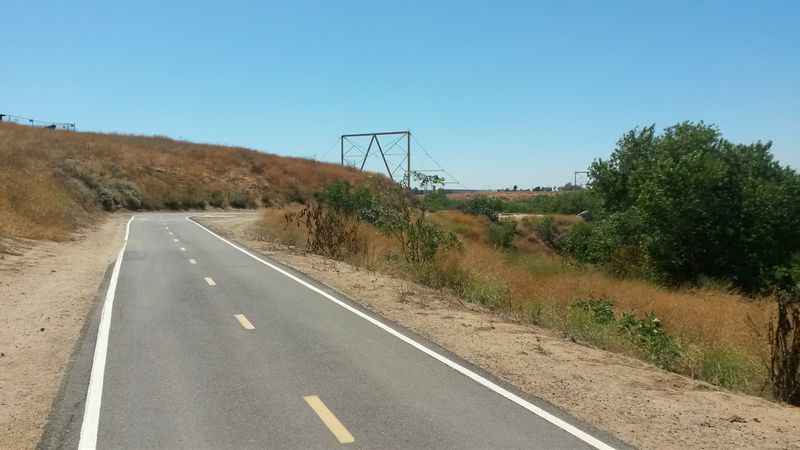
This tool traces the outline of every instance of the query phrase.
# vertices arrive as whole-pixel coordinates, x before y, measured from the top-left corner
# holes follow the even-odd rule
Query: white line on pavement
[[[224,238],[196,221],[186,217],[187,220],[246,255],[295,281],[390,334],[451,368],[481,385],[493,391],[586,443],[600,450],[617,450],[612,446],[606,443],[555,415],[550,413],[486,378],[406,336],[393,328],[359,310],[330,294],[272,263],[260,257]]]
[[[189,259],[189,263],[192,264],[197,264],[197,261],[194,259]]]
[[[85,403],[83,419],[81,426],[78,448],[82,450],[92,450],[96,448],[105,369],[111,320],[116,289],[124,254],[128,241],[131,223],[135,217],[132,216],[127,223],[124,241],[114,265],[102,309],[97,335],[89,383]]]
[[[186,248],[185,247],[181,247],[180,250],[181,251],[186,252]]]
[[[203,278],[205,279],[206,283],[210,286],[216,286],[216,285],[215,281],[212,278],[208,277]]]

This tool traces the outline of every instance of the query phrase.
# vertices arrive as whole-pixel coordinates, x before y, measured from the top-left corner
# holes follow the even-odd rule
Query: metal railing
[[[76,131],[76,124],[72,123],[45,121],[11,114],[0,114],[0,122],[4,122],[13,123],[48,129],[58,129],[70,131]]]

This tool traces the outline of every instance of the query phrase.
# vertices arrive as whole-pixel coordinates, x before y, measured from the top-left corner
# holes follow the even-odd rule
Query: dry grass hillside
[[[181,209],[215,207],[252,207],[301,200],[336,178],[355,182],[367,175],[345,167],[298,158],[283,157],[240,148],[190,143],[166,138],[49,130],[10,124],[0,124],[0,237],[61,240],[79,227],[92,222],[103,210],[127,209]]]

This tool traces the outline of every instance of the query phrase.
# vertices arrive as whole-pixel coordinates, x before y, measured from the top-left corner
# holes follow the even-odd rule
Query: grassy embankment
[[[297,158],[282,157],[241,148],[190,143],[166,138],[47,130],[11,124],[0,124],[0,237],[59,240],[65,239],[74,231],[95,221],[105,211],[124,207],[132,210],[249,207],[301,200],[331,181],[339,179],[354,181],[365,178],[364,174],[341,166]]]
[[[663,288],[645,280],[617,278],[595,267],[576,265],[552,251],[535,232],[535,222],[524,221],[516,225],[511,244],[507,249],[499,245],[491,230],[494,224],[484,217],[448,210],[428,213],[432,221],[457,234],[463,245],[458,249],[445,252],[431,265],[413,266],[402,262],[396,242],[373,226],[363,223],[359,227],[359,237],[364,243],[360,251],[342,257],[348,262],[367,269],[391,274],[452,292],[466,301],[483,305],[498,313],[517,320],[558,330],[579,341],[646,360],[676,372],[732,389],[769,397],[767,366],[769,351],[766,338],[762,335],[775,306],[769,299],[754,299],[715,287],[674,289]],[[287,208],[266,209],[257,230],[261,239],[275,240],[303,248],[308,232],[297,220],[288,226],[284,214],[299,211],[300,205]],[[565,229],[576,221],[572,216],[554,215],[556,225]],[[647,313],[653,313],[660,325],[647,320]],[[633,320],[625,319],[624,313],[632,314]]]

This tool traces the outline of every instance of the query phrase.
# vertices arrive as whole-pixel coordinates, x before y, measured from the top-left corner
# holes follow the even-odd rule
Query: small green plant
[[[490,223],[488,229],[488,237],[490,242],[496,246],[502,248],[511,248],[513,240],[516,234],[516,222],[498,222],[496,223]]]
[[[644,319],[638,319],[633,314],[625,312],[618,322],[619,328],[625,335],[641,349],[649,360],[660,367],[667,369],[673,369],[683,353],[674,338],[665,333],[659,319],[652,313],[647,313]]]
[[[590,314],[593,322],[603,325],[611,324],[615,321],[614,312],[614,305],[613,301],[605,299],[590,299],[586,300],[581,300],[572,304],[573,308],[582,310]]]
[[[752,377],[754,365],[744,357],[741,353],[731,349],[713,349],[703,353],[700,368],[700,378],[714,384],[730,389],[745,389],[750,384]]]
[[[539,302],[530,302],[524,305],[524,316],[527,321],[532,324],[537,325],[542,325],[543,321],[544,311],[544,306]]]
[[[572,336],[607,349],[619,349],[626,345],[626,340],[620,335],[614,321],[613,301],[604,299],[588,299],[574,302],[567,311],[565,326],[566,331]]]
[[[553,217],[547,216],[533,222],[532,226],[534,233],[543,243],[552,248],[556,248],[557,245],[558,233]]]
[[[466,301],[482,305],[491,308],[497,308],[507,304],[510,296],[508,288],[505,284],[500,281],[492,280],[482,280],[474,277],[469,280],[464,287],[464,291],[460,294]]]
[[[674,338],[665,333],[658,318],[652,313],[648,313],[643,320],[628,312],[623,312],[621,318],[616,320],[613,301],[608,299],[587,299],[577,301],[571,305],[568,321],[569,330],[580,337],[604,345],[621,345],[618,338],[622,339],[642,352],[647,359],[662,368],[671,369],[675,367],[682,355],[682,350]]]

